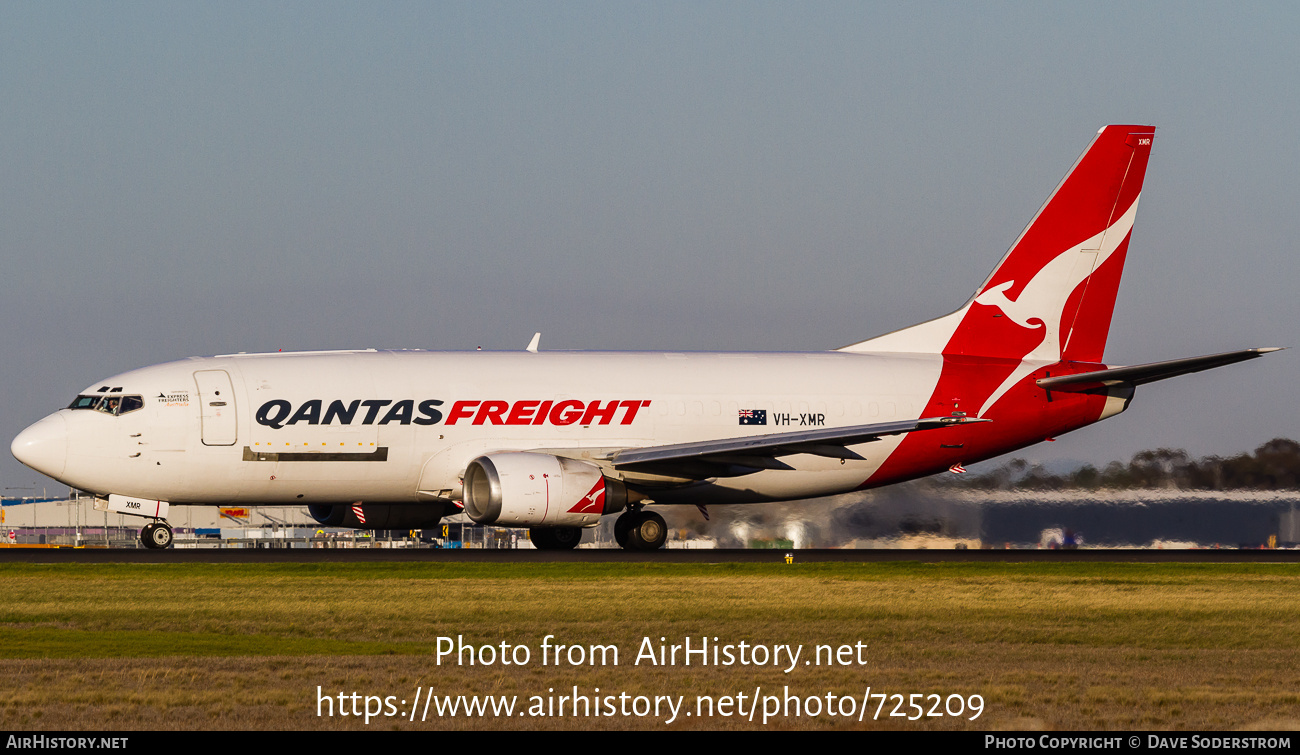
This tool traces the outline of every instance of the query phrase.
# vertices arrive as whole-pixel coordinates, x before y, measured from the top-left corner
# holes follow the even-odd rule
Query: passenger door
[[[233,446],[237,440],[237,418],[234,392],[230,376],[225,370],[203,370],[194,373],[200,401],[202,422],[202,443],[208,446]]]

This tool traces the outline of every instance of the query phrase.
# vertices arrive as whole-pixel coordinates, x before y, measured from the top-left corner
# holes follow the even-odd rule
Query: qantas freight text
[[[512,402],[497,400],[463,400],[454,402],[446,416],[446,425],[466,424],[479,425],[610,425],[616,417],[621,425],[632,425],[640,409],[650,406],[651,400],[613,400],[608,401],[554,400],[523,400]],[[379,399],[343,401],[334,399],[326,406],[322,399],[304,401],[295,411],[291,402],[281,399],[264,402],[255,415],[258,424],[276,429],[301,423],[306,425],[399,424],[435,425],[445,418],[439,408],[445,403],[441,400],[429,399],[417,403],[412,399],[399,400]]]

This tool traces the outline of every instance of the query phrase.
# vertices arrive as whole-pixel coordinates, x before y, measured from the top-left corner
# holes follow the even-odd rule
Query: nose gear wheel
[[[146,524],[140,531],[140,538],[143,545],[150,549],[165,549],[171,547],[173,542],[173,531],[167,523],[159,521]]]

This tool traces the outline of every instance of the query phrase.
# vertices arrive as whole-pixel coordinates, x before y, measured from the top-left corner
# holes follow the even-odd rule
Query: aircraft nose
[[[16,459],[35,470],[56,479],[63,474],[67,458],[68,442],[68,435],[65,418],[55,413],[35,423],[24,430],[12,441],[11,452]]]

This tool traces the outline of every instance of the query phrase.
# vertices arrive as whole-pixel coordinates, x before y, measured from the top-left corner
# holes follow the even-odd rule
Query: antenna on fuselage
[[[537,353],[540,339],[540,332],[535,333],[526,349],[526,351],[533,353]]]

